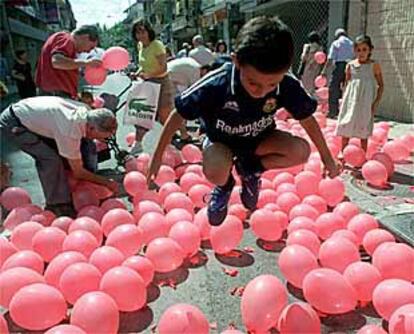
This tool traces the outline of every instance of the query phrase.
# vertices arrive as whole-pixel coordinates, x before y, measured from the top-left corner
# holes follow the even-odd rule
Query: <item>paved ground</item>
[[[276,262],[284,242],[265,244],[255,239],[250,230],[246,230],[243,241],[239,249],[240,257],[229,257],[216,256],[206,244],[199,254],[200,264],[189,264],[170,274],[157,276],[154,284],[150,287],[148,307],[138,312],[122,314],[121,332],[150,332],[160,315],[168,306],[180,302],[191,303],[198,306],[207,316],[211,323],[216,323],[218,330],[212,330],[212,333],[218,333],[232,323],[242,329],[240,314],[240,297],[234,292],[237,287],[241,287],[258,275],[268,273],[282,277]],[[412,203],[414,196],[412,189],[414,182],[413,157],[411,161],[403,165],[397,165],[396,173],[391,181],[391,190],[380,190],[371,188],[357,175],[345,174],[348,197],[359,205],[361,209],[378,217],[382,225],[392,231],[399,237],[412,244],[414,243],[414,211]],[[22,186],[28,190],[36,204],[42,204],[44,200],[40,190],[40,186],[32,160],[9,145],[2,145],[2,149],[7,149],[7,155],[13,169],[12,184]],[[382,323],[371,305],[340,316],[331,316],[323,319],[323,333],[354,333],[366,323]],[[104,90],[115,93],[120,91],[128,82],[126,78],[111,76],[105,85]],[[394,123],[390,136],[398,136],[410,130],[410,125]],[[287,285],[290,301],[303,299],[299,290]],[[132,127],[122,127],[118,133],[118,142],[125,148],[125,134],[132,130]],[[223,268],[240,270],[238,276],[230,277],[224,273]],[[113,170],[117,163],[112,160],[102,164],[101,168]],[[169,286],[161,286],[168,280],[174,281],[177,285],[175,289]],[[10,321],[11,332],[21,332]],[[248,246],[253,248],[252,254],[243,250]],[[119,113],[119,120],[123,116]]]

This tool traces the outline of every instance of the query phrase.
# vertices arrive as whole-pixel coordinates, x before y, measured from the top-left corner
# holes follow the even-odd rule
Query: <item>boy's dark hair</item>
[[[237,35],[235,51],[238,62],[242,65],[250,65],[260,72],[265,73],[277,73],[289,69],[292,63],[294,54],[293,38],[289,29],[278,17],[268,17],[262,16],[251,19],[243,26]]]
[[[315,31],[313,31],[309,33],[307,37],[309,42],[312,43],[322,44],[321,43],[321,38],[319,34]]]
[[[139,27],[143,27],[148,33],[149,39],[151,42],[156,38],[156,34],[149,21],[143,19],[139,19],[133,23],[131,31],[131,36],[133,40],[137,42],[136,33],[137,28]]]
[[[357,36],[354,43],[354,47],[355,47],[360,44],[367,44],[371,50],[372,49],[375,47],[373,45],[370,37],[366,35],[361,35]]]
[[[90,41],[95,42],[95,41],[99,41],[99,33],[97,27],[94,25],[83,25],[73,31],[73,34],[76,35],[88,35]]]
[[[94,98],[92,93],[88,91],[81,91],[79,95],[81,99],[86,98],[91,99],[93,100]]]
[[[27,52],[27,51],[23,49],[18,49],[20,50],[16,50],[15,54],[16,58],[20,59],[21,56]]]

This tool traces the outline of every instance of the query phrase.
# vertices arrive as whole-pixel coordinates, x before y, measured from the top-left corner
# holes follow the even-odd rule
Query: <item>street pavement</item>
[[[138,332],[151,333],[161,314],[170,306],[176,303],[189,303],[197,306],[205,313],[211,324],[211,333],[219,333],[232,323],[243,332],[240,311],[240,297],[237,292],[251,280],[261,274],[273,274],[285,281],[277,265],[279,255],[284,245],[284,241],[273,243],[264,243],[256,239],[248,228],[238,249],[240,257],[227,257],[216,255],[207,244],[199,253],[199,264],[188,263],[172,273],[157,276],[148,290],[148,307],[140,311],[122,314],[120,332],[125,333]],[[377,217],[383,227],[391,231],[401,240],[414,244],[414,194],[413,190],[414,180],[413,155],[408,163],[396,165],[396,172],[390,183],[390,189],[382,190],[369,187],[359,174],[347,172],[343,176],[346,183],[347,196],[364,211]],[[2,144],[13,171],[11,185],[23,187],[28,190],[35,204],[44,205],[44,200],[32,158],[15,149],[11,144]],[[371,304],[340,316],[330,316],[323,318],[323,333],[354,333],[366,323],[381,325],[381,319],[376,313]],[[125,76],[116,74],[109,77],[106,83],[99,90],[118,94],[129,82]],[[391,123],[391,137],[396,137],[412,131],[412,124]],[[99,166],[108,174],[116,175],[122,180],[122,169],[116,170],[116,161],[112,159]],[[120,125],[116,138],[121,147],[126,148],[125,136],[128,132],[133,131],[133,127]],[[303,300],[302,292],[288,284],[289,302]],[[26,332],[19,328],[9,320],[10,332]],[[232,277],[226,274],[224,269],[237,269],[238,276]],[[117,115],[121,125],[123,113],[121,110]],[[148,142],[154,143],[156,139],[154,133]],[[125,196],[125,203],[129,204]],[[246,251],[245,247],[252,248]]]

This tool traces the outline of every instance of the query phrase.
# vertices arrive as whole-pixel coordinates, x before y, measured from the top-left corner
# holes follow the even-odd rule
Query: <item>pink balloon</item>
[[[320,51],[319,51],[314,54],[314,60],[319,64],[324,64],[326,60],[326,54],[324,52]]]
[[[344,218],[346,223],[347,223],[351,220],[350,219],[357,215],[360,211],[357,205],[351,202],[343,202],[339,204],[334,208],[333,212],[339,214]]]
[[[305,277],[310,271],[319,267],[317,259],[313,253],[308,249],[300,245],[294,244],[288,246],[283,249],[279,256],[278,264],[282,273],[289,283],[295,286],[295,287],[302,288],[302,284]]]
[[[187,161],[191,163],[196,163],[201,161],[202,159],[202,154],[199,148],[196,146],[192,144],[188,144],[184,146],[181,151],[182,153],[182,155],[185,161]]]
[[[1,268],[4,262],[12,255],[18,251],[18,249],[4,237],[0,237],[0,268]]]
[[[94,67],[89,66],[85,68],[85,70],[84,74],[86,82],[91,85],[95,85],[97,86],[102,85],[105,81],[107,76],[107,72],[105,68],[101,66],[95,67]]]
[[[83,254],[88,258],[95,249],[99,247],[99,245],[94,236],[89,232],[82,230],[76,230],[68,235],[65,239],[63,243],[62,250],[65,251],[75,251],[79,252]]]
[[[347,239],[353,243],[356,247],[359,247],[358,239],[354,233],[348,230],[344,229],[339,229],[341,230],[336,230],[330,237],[331,239],[334,238],[338,237]]]
[[[244,333],[238,330],[234,329],[228,329],[220,333],[223,334],[244,334]]]
[[[157,327],[159,334],[193,333],[202,334],[208,334],[209,332],[210,326],[208,321],[204,314],[196,307],[192,305],[188,304],[176,304],[169,307],[161,316]]]
[[[81,210],[83,207],[91,205],[95,206],[99,206],[99,199],[97,195],[94,190],[88,187],[77,187],[75,191],[72,194],[73,202],[74,206],[77,211]]]
[[[177,192],[181,192],[181,188],[178,184],[171,182],[169,182],[162,185],[159,190],[159,194],[161,202],[164,203],[165,198],[169,195],[169,194]]]
[[[283,184],[284,183],[289,183],[293,184],[295,179],[293,175],[290,173],[286,172],[282,172],[274,177],[272,184],[274,189],[277,189],[279,185]]]
[[[52,212],[48,210],[45,210],[41,212],[32,216],[30,219],[32,221],[37,222],[46,227],[50,226],[54,219],[56,219],[56,215]]]
[[[102,219],[101,224],[105,236],[106,236],[116,227],[123,224],[136,224],[136,222],[134,216],[130,214],[127,210],[116,208],[112,209],[106,213]]]
[[[351,231],[357,236],[358,240],[358,244],[361,244],[364,237],[367,232],[373,229],[375,229],[379,227],[378,222],[372,215],[363,213],[362,214],[358,214],[356,215],[349,221],[347,225],[347,229]]]
[[[358,330],[357,334],[387,334],[387,333],[384,329],[377,326],[375,325],[369,324],[362,327]]]
[[[109,270],[104,274],[100,283],[100,290],[106,293],[114,299],[120,311],[127,312],[135,311],[142,308],[146,305],[147,294],[146,287],[143,280],[138,273],[137,273],[132,269],[125,266],[118,266]]]
[[[295,184],[297,188],[298,195],[302,198],[306,197],[307,195],[316,194],[318,191],[318,186],[319,180],[318,176],[314,173],[309,171],[304,171],[299,173],[299,174],[295,176]]]
[[[81,253],[73,251],[68,251],[59,254],[50,262],[45,271],[44,276],[47,284],[51,285],[59,289],[59,284],[60,278],[65,269],[72,264],[80,262],[87,262],[87,258]]]
[[[189,197],[194,204],[195,208],[201,208],[205,206],[206,205],[205,198],[211,191],[210,187],[204,184],[197,184],[192,186],[188,192]]]
[[[110,232],[106,240],[106,245],[114,247],[121,251],[126,257],[137,254],[141,248],[143,241],[143,233],[140,228],[135,225],[131,224],[125,224],[117,227]]]
[[[322,197],[318,195],[309,195],[305,197],[302,202],[303,204],[307,204],[313,206],[319,213],[320,214],[325,213],[327,210],[327,204],[326,200]]]
[[[203,208],[196,213],[194,217],[194,224],[198,227],[200,232],[201,240],[208,240],[210,237],[211,226],[208,219],[207,214],[207,208]]]
[[[386,167],[381,163],[375,160],[370,160],[364,164],[361,171],[364,178],[368,183],[374,186],[381,187],[382,187],[387,184],[386,183],[389,176],[388,175]]]
[[[164,201],[164,207],[167,212],[168,212],[175,208],[182,208],[192,213],[194,209],[194,206],[190,198],[184,194],[176,192],[177,193],[172,193],[167,196]]]
[[[329,206],[333,207],[340,203],[344,199],[345,195],[345,186],[342,180],[338,178],[329,179],[329,178],[321,180],[319,184],[319,193],[326,201]]]
[[[165,217],[168,224],[170,228],[175,224],[178,222],[183,221],[192,222],[193,220],[193,215],[189,211],[179,208],[175,208],[177,209],[173,209],[167,213]]]
[[[338,214],[336,214],[331,212],[327,212],[322,214],[315,220],[315,224],[317,231],[318,236],[323,240],[327,239],[336,231],[342,229],[346,227],[346,223],[344,219]]]
[[[96,96],[94,99],[93,103],[93,107],[96,108],[103,108],[105,103],[104,99],[99,96]]]
[[[61,216],[63,217],[59,217],[54,220],[51,225],[52,227],[56,227],[60,229],[66,233],[68,232],[70,226],[73,221],[73,219],[69,217],[67,217]]]
[[[323,100],[327,100],[329,96],[329,91],[327,87],[321,87],[316,90],[316,94],[319,98]]]
[[[310,231],[314,233],[317,233],[315,222],[310,218],[302,216],[299,216],[290,221],[290,222],[287,228],[288,234],[290,234],[297,230],[301,229],[305,229]]]
[[[140,275],[143,280],[145,285],[147,286],[152,282],[155,272],[155,268],[153,263],[147,258],[143,256],[135,255],[137,256],[132,256],[126,259],[122,264],[122,266],[125,266],[130,268],[134,270]]]
[[[316,77],[314,81],[314,84],[316,88],[320,88],[326,86],[327,82],[327,80],[325,76],[320,75]]]
[[[376,286],[382,281],[382,277],[379,271],[372,265],[370,263],[358,261],[350,264],[345,270],[343,274],[346,280],[352,285],[356,292],[358,300],[363,301],[371,301],[373,292]]]
[[[45,334],[85,334],[87,333],[80,328],[76,326],[70,325],[60,325],[52,328],[45,332]]]
[[[144,216],[147,213],[152,212],[156,212],[160,214],[164,214],[163,210],[159,204],[155,202],[147,200],[142,200],[135,205],[134,206],[134,210],[133,215],[138,222],[139,222],[140,218]]]
[[[340,273],[332,269],[326,268],[319,268],[321,269],[316,269],[307,274],[303,282],[303,290],[305,298],[313,307],[322,312],[329,314],[342,314],[352,310],[357,306],[357,297],[356,292]]]
[[[165,165],[162,165],[160,168],[158,173],[154,181],[158,186],[161,186],[166,183],[173,182],[174,182],[177,176],[173,168],[169,166]]]
[[[77,217],[80,218],[85,217],[90,218],[98,222],[100,222],[105,212],[102,208],[95,206],[85,206],[87,207],[83,207],[78,213]]]
[[[124,254],[119,250],[113,247],[109,246],[103,246],[96,249],[91,255],[89,259],[89,263],[96,267],[102,274],[106,273],[109,270],[114,267],[121,265],[125,258]]]
[[[257,206],[258,208],[262,208],[267,204],[272,203],[276,203],[276,201],[278,197],[276,191],[275,191],[271,189],[265,189],[260,191]]]
[[[33,251],[29,250],[23,250],[15,253],[8,258],[4,263],[1,269],[3,271],[11,268],[22,267],[28,268],[33,270],[42,275],[44,269],[44,265],[43,260],[40,255]]]
[[[246,286],[241,301],[241,310],[242,320],[247,330],[261,333],[267,331],[275,325],[283,309],[288,304],[288,295],[285,287],[277,277],[272,275],[260,275],[253,279]]]
[[[186,257],[190,257],[196,254],[200,248],[201,240],[199,228],[190,222],[186,221],[181,221],[173,225],[170,230],[168,236],[169,237],[177,242],[182,248]]]
[[[387,171],[388,178],[390,178],[393,174],[395,169],[393,160],[391,158],[389,155],[383,152],[378,152],[374,154],[373,154],[371,158],[371,159],[379,162],[382,164],[383,164]]]
[[[409,334],[414,332],[414,303],[413,303],[402,306],[395,311],[393,313],[390,318],[389,323],[388,329],[390,334]]]
[[[185,255],[184,251],[180,245],[174,240],[170,238],[156,238],[148,244],[146,252],[146,256],[154,265],[155,271],[163,273],[172,271],[180,267],[183,261]]]
[[[411,151],[413,151],[414,149],[414,135],[408,133],[399,138],[406,147]]]
[[[386,279],[378,284],[374,289],[372,301],[375,309],[381,317],[388,321],[393,313],[400,307],[407,304],[414,304],[414,288],[412,284],[408,281],[403,280],[399,279]]]
[[[141,193],[145,190],[147,189],[147,184],[146,177],[141,173],[137,171],[131,171],[125,175],[123,183],[125,190],[129,195],[134,196],[135,196]]]
[[[136,135],[135,132],[130,132],[125,136],[125,140],[128,146],[132,146],[134,143],[136,139]]]
[[[413,277],[414,250],[409,246],[403,243],[385,242],[376,248],[372,256],[372,263],[380,272],[384,279],[397,278],[411,281]]]
[[[348,265],[356,261],[360,261],[360,257],[359,252],[357,246],[349,240],[344,238],[337,237],[335,238],[330,238],[323,242],[320,248],[319,253],[319,260],[322,266],[328,268],[334,269],[341,273],[345,270]]]
[[[13,268],[0,272],[0,305],[5,308],[9,308],[9,305],[12,298],[16,293],[20,289],[25,286],[36,283],[45,283],[44,279],[41,274],[35,271],[28,268],[22,267]]]
[[[307,204],[298,204],[290,210],[289,215],[289,219],[292,220],[297,217],[303,216],[306,217],[316,220],[319,216],[319,212],[313,207]]]
[[[90,232],[96,239],[99,245],[102,243],[103,237],[103,232],[101,227],[97,221],[91,218],[87,217],[81,217],[73,221],[69,228],[69,233],[80,230]]]
[[[110,70],[117,71],[125,69],[128,66],[129,62],[129,54],[127,50],[125,48],[117,46],[113,46],[115,47],[111,47],[104,52],[102,56],[102,64],[105,69]]]
[[[35,234],[32,240],[32,246],[34,251],[41,255],[45,262],[50,262],[55,256],[59,254],[62,250],[63,243],[66,237],[66,233],[56,227],[46,227]]]
[[[180,181],[179,183],[182,190],[186,193],[188,193],[188,192],[192,186],[199,184],[202,184],[204,181],[202,177],[198,174],[190,172],[186,172],[185,174],[181,176]]]
[[[117,198],[110,198],[106,200],[101,204],[101,209],[103,209],[105,213],[106,213],[112,209],[117,209],[115,208],[127,210],[127,208],[123,201],[121,199]]]
[[[18,207],[14,209],[7,215],[7,216],[3,224],[4,228],[12,231],[15,227],[26,221],[30,221],[30,219],[33,215],[29,208],[25,207]]]
[[[282,236],[283,231],[285,226],[287,226],[288,219],[286,215],[282,212],[273,212],[269,210],[264,209],[261,209],[254,211],[250,218],[250,225],[254,234],[259,238],[268,241],[274,241],[279,240]]]
[[[95,291],[93,292],[87,293],[78,299],[73,308],[70,320],[70,323],[79,327],[88,333],[99,333],[114,334],[118,333],[119,321],[119,312],[116,304],[112,297],[105,293],[100,291]]]
[[[306,248],[310,251],[317,257],[318,257],[320,247],[320,243],[319,239],[316,234],[311,231],[304,229],[299,229],[289,234],[286,240],[286,244],[287,246],[292,245],[300,245]]]
[[[0,333],[5,334],[9,334],[8,326],[6,321],[3,316],[3,315],[0,314]]]
[[[150,212],[143,215],[139,221],[137,226],[142,230],[143,244],[149,245],[147,244],[158,237],[167,237],[168,233],[170,227],[164,215],[156,212]]]
[[[1,193],[0,200],[1,205],[8,210],[12,210],[12,209],[26,205],[32,203],[29,193],[24,189],[19,187],[8,187]]]
[[[246,219],[248,211],[247,210],[242,204],[232,204],[228,209],[228,214],[231,215],[238,217],[242,222]],[[263,208],[267,209],[271,209],[267,207],[271,204],[268,204]],[[279,208],[276,204],[272,204],[275,205],[279,210]]]
[[[364,237],[362,243],[363,246],[365,250],[369,255],[373,255],[374,252],[377,247],[382,244],[386,242],[395,242],[395,238],[391,233],[386,230],[379,228],[377,229],[373,229],[367,232]]]
[[[314,309],[308,304],[303,302],[294,302],[284,308],[279,318],[277,327],[278,327],[280,334],[303,333],[321,333],[321,323],[318,315]]]
[[[94,291],[99,289],[99,283],[102,277],[101,273],[94,265],[87,263],[82,262],[78,262],[70,265],[65,269],[61,275],[59,282],[59,287],[66,299],[70,304],[74,304],[81,296],[88,292]]]
[[[162,156],[162,164],[174,168],[176,165],[176,158],[175,153],[174,153],[171,151],[165,150]],[[174,172],[174,177],[176,177],[175,170]]]
[[[301,203],[301,201],[300,197],[296,194],[292,192],[287,192],[278,196],[276,203],[280,208],[280,209],[286,213],[289,213],[293,207],[294,208],[297,205]]]
[[[32,241],[33,237],[36,233],[44,228],[42,225],[36,222],[28,221],[16,226],[13,231],[11,235],[11,241],[16,248],[20,250],[32,250]]]
[[[343,155],[345,162],[349,164],[354,167],[360,167],[365,163],[366,159],[365,153],[363,149],[355,145],[347,145],[343,151]]]
[[[22,288],[15,294],[10,303],[10,315],[13,321],[18,325],[29,330],[44,330],[52,326],[57,324],[65,318],[67,310],[66,303],[60,291],[55,288],[45,284],[39,283],[35,283]]]
[[[389,142],[385,143],[383,147],[383,152],[390,156],[393,161],[395,162],[402,161],[408,158],[410,154],[410,149],[405,146],[403,142],[402,142],[397,139]]]
[[[238,218],[234,216],[228,215],[220,226],[212,226],[210,233],[210,239],[213,250],[218,254],[224,254],[229,252],[236,248],[240,243],[243,237],[243,224]]]

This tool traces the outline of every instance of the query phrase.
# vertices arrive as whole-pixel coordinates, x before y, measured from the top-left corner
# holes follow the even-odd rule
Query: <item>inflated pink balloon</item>
[[[233,204],[229,206],[228,210],[228,214],[238,217],[242,222],[246,219],[248,211],[247,210],[242,204]],[[263,208],[273,211],[281,209],[275,204],[271,204],[274,205],[275,206],[275,210],[274,210],[269,207],[270,204],[268,204]]]
[[[70,265],[65,269],[61,275],[59,282],[59,287],[63,294],[65,298],[70,304],[74,304],[81,296],[88,292],[94,291],[99,289],[99,283],[101,279],[102,275],[100,271],[92,264],[82,262],[78,262]]]
[[[128,146],[132,146],[134,143],[136,139],[136,135],[135,132],[130,132],[125,136],[125,140]]]
[[[202,154],[199,148],[196,146],[192,144],[188,144],[184,146],[181,151],[182,153],[182,155],[185,161],[187,161],[191,163],[196,163],[201,161],[202,159]]]
[[[303,204],[307,204],[313,206],[319,213],[320,214],[325,213],[327,210],[327,201],[322,197],[318,195],[309,195],[305,197],[302,202]]]
[[[386,242],[378,246],[373,253],[372,258],[372,263],[380,272],[385,279],[394,278],[405,279],[403,280],[411,281],[413,277],[414,249],[404,243]]]
[[[147,183],[145,175],[137,171],[133,171],[126,174],[123,183],[125,190],[129,195],[134,196],[135,196],[141,193],[145,190],[147,189]]]
[[[101,66],[95,67],[94,67],[89,66],[85,68],[85,74],[84,74],[86,82],[91,85],[95,85],[97,86],[102,85],[105,81],[107,76],[107,72],[105,68]]]
[[[293,184],[295,179],[293,175],[291,173],[285,172],[283,172],[275,176],[272,182],[273,188],[277,190],[278,186],[284,183],[289,183]]]
[[[349,240],[344,238],[337,237],[335,238],[330,238],[323,242],[320,248],[319,253],[319,260],[322,266],[328,268],[334,269],[341,273],[346,269],[348,265],[354,262],[360,261],[360,255],[357,246]]]
[[[169,182],[162,185],[159,190],[159,194],[161,202],[164,203],[165,198],[171,193],[180,192],[182,191],[180,186],[177,184],[173,182]]]
[[[37,222],[46,227],[50,226],[54,219],[55,220],[56,219],[56,215],[51,211],[47,210],[45,210],[41,212],[32,216],[30,219],[32,221]]]
[[[84,331],[79,327],[71,325],[60,325],[52,328],[45,332],[45,334],[88,334]]]
[[[113,46],[115,47],[111,47],[104,52],[102,56],[102,64],[105,69],[115,71],[123,70],[124,69],[128,66],[129,62],[129,54],[127,50],[125,48],[117,46]]]
[[[387,154],[383,152],[378,152],[374,154],[373,154],[371,158],[371,159],[379,162],[383,164],[387,171],[388,178],[389,178],[393,175],[394,171],[394,163],[390,156]]]
[[[10,303],[10,318],[18,325],[29,330],[44,330],[61,322],[66,317],[67,307],[66,303],[62,294],[59,290],[51,286],[41,283],[35,283],[22,288],[15,294]]]
[[[99,206],[99,199],[95,191],[92,189],[88,187],[78,187],[72,194],[73,202],[74,206],[77,211],[80,211],[83,207],[91,205],[95,206]]]
[[[11,242],[17,249],[22,250],[32,250],[32,241],[33,237],[36,233],[44,228],[42,225],[36,222],[29,221],[21,224],[16,227],[13,231],[11,237]]]
[[[59,217],[54,220],[51,225],[52,227],[56,227],[67,233],[69,229],[69,227],[73,221],[73,219],[69,217],[61,216],[63,217]]]
[[[8,210],[11,210],[17,207],[20,207],[32,203],[29,193],[24,189],[19,187],[8,187],[1,193],[0,200],[1,205]]]
[[[210,233],[210,239],[213,250],[218,254],[224,254],[229,252],[236,248],[240,243],[243,237],[243,225],[239,218],[231,215],[228,215],[220,226],[212,226]]]
[[[316,77],[314,81],[314,84],[316,88],[320,88],[326,86],[327,82],[327,80],[325,76],[320,75]]]
[[[188,221],[179,221],[171,227],[168,236],[169,237],[177,242],[182,248],[186,257],[190,257],[196,254],[200,247],[201,241],[200,232],[198,227],[192,223]]]
[[[101,333],[114,334],[118,333],[119,323],[119,312],[116,304],[112,297],[105,293],[100,291],[95,291],[93,292],[87,293],[78,299],[74,306],[71,314],[70,323],[81,328],[88,333]]]
[[[404,135],[399,138],[406,147],[411,151],[413,151],[414,149],[414,135],[413,135],[409,133]]]
[[[266,241],[275,241],[279,240],[282,236],[283,231],[285,226],[287,226],[288,219],[286,215],[282,212],[277,213],[266,209],[261,209],[254,211],[250,218],[250,224],[252,231],[257,237],[262,239]]]
[[[145,283],[138,273],[132,269],[125,266],[118,266],[109,270],[104,274],[100,283],[100,290],[106,293],[114,299],[120,311],[127,312],[135,311],[145,306],[146,305],[147,293]]]
[[[317,230],[317,233],[320,238],[324,240],[328,239],[335,231],[346,228],[346,223],[342,216],[338,214],[331,212],[327,212],[320,215],[315,221],[315,226]]]
[[[103,108],[105,104],[105,100],[101,97],[100,96],[96,96],[94,99],[93,103],[93,107],[96,108]]]
[[[210,237],[211,226],[208,219],[207,212],[207,208],[203,208],[196,213],[194,217],[194,224],[198,227],[200,232],[201,240],[208,240]]]
[[[298,204],[290,210],[289,215],[289,219],[292,220],[297,217],[301,217],[302,216],[307,217],[313,220],[317,219],[319,215],[319,213],[315,208],[310,205],[306,204]]]
[[[119,250],[113,247],[109,246],[104,246],[96,249],[91,255],[89,259],[89,263],[96,267],[99,271],[103,274],[112,268],[121,265],[125,258],[124,254]]]
[[[363,149],[355,145],[347,145],[343,151],[343,155],[345,162],[349,164],[354,167],[360,167],[365,163],[366,159],[365,153]]]
[[[299,173],[299,174],[295,176],[295,184],[297,188],[297,192],[300,197],[303,198],[309,195],[318,193],[318,188],[319,178],[315,173],[308,171],[304,171]]]
[[[32,240],[32,247],[34,251],[41,255],[45,262],[49,262],[62,251],[63,243],[66,237],[66,233],[56,227],[46,227],[35,234]]]
[[[68,251],[62,253],[58,255],[50,262],[45,271],[44,276],[47,284],[51,285],[59,289],[59,281],[62,274],[66,268],[72,264],[80,262],[87,262],[87,259],[82,253],[74,251]]]
[[[144,216],[147,213],[152,212],[156,212],[160,214],[164,214],[164,212],[160,205],[156,202],[148,200],[142,200],[135,204],[134,206],[134,210],[133,215],[138,223],[140,219],[140,218]]]
[[[324,179],[319,182],[319,193],[326,201],[329,206],[333,207],[340,203],[344,199],[345,195],[345,186],[343,182],[340,178],[337,177],[332,179],[328,178]]]
[[[310,271],[319,267],[317,259],[311,251],[305,247],[297,244],[286,246],[279,255],[278,264],[282,273],[289,283],[295,286],[295,287],[302,288],[303,279]]]
[[[388,328],[390,334],[409,334],[414,332],[414,302],[406,305],[402,306],[395,311],[393,313],[390,318]]]
[[[329,96],[329,89],[326,87],[321,87],[316,90],[316,94],[319,98],[323,100],[327,100]]]
[[[360,213],[359,207],[355,204],[351,202],[341,202],[343,203],[339,203],[334,209],[333,212],[339,214],[345,219],[346,223],[347,223],[355,216]]]
[[[285,108],[281,108],[277,110],[275,115],[276,119],[281,120],[285,120],[292,116],[291,115]]]
[[[25,286],[36,283],[45,283],[44,279],[41,274],[35,271],[28,268],[22,267],[13,268],[0,272],[0,305],[5,308],[9,308],[9,304],[12,298],[18,290]]]
[[[95,237],[89,232],[82,230],[76,230],[68,235],[65,239],[62,248],[63,251],[76,251],[81,253],[88,258],[95,249],[99,247],[99,245]]]
[[[30,220],[34,213],[32,213],[30,209],[27,207],[16,207],[15,209],[11,210],[11,211],[7,216],[3,224],[4,228],[12,231],[14,228],[22,223]]]
[[[4,237],[0,237],[0,269],[3,264],[10,256],[18,251],[18,249]]]
[[[71,233],[78,230],[81,230],[89,232],[95,237],[99,245],[102,243],[103,237],[103,232],[101,227],[97,221],[91,218],[87,217],[81,217],[73,221],[69,228],[69,233]]]
[[[173,182],[174,182],[177,176],[173,168],[169,166],[165,165],[162,165],[159,170],[157,175],[154,181],[158,186],[161,186],[166,183]]]
[[[414,303],[414,287],[409,281],[398,279],[386,279],[378,284],[374,289],[372,301],[375,309],[379,315],[383,318],[388,321],[393,313],[399,308],[404,305]]]
[[[382,244],[386,242],[395,242],[395,238],[391,233],[386,230],[379,228],[375,229],[373,229],[367,232],[364,237],[362,243],[363,246],[365,250],[369,255],[373,255],[374,252],[377,247]]]
[[[238,330],[234,329],[228,329],[224,331],[219,334],[244,334],[244,333]]]
[[[185,255],[184,251],[180,245],[174,240],[170,238],[156,238],[149,243],[147,247],[146,253],[146,257],[154,264],[155,271],[163,273],[172,271],[180,267],[183,261]]]
[[[196,307],[192,305],[188,304],[176,304],[169,307],[161,316],[157,326],[157,329],[160,334],[191,333],[208,334],[209,332],[210,326],[208,321],[204,314]]]
[[[394,140],[384,144],[383,149],[384,153],[388,154],[394,162],[402,161],[408,158],[410,154],[410,150],[404,144],[404,143],[398,140]]]
[[[383,164],[378,161],[374,160],[370,160],[363,165],[361,171],[364,178],[368,183],[374,186],[381,187],[385,186],[388,178],[388,173],[386,168]]]
[[[105,236],[106,236],[116,227],[120,225],[127,224],[135,224],[136,222],[134,216],[124,209],[114,208],[116,209],[112,209],[106,213],[102,219],[101,224]]]
[[[314,233],[317,233],[317,231],[315,223],[311,218],[302,216],[299,216],[290,221],[290,222],[287,228],[288,234],[290,234],[297,230],[301,229],[305,229],[310,231]]]
[[[343,274],[346,280],[352,285],[355,290],[357,294],[358,300],[363,301],[371,301],[373,292],[376,286],[382,281],[382,277],[378,269],[369,263],[365,262],[358,261],[350,264],[351,265],[347,266]]]
[[[130,268],[134,270],[140,275],[143,280],[145,285],[148,286],[152,281],[154,277],[155,272],[155,268],[152,262],[147,258],[143,256],[135,255],[137,256],[132,256],[126,259],[122,264],[122,266],[125,266]]]
[[[313,307],[322,312],[329,314],[342,314],[353,310],[357,305],[357,295],[354,289],[340,273],[332,269],[326,268],[319,268],[321,269],[316,269],[307,274],[303,282],[303,290],[305,298]]]
[[[44,264],[43,260],[40,255],[33,251],[29,250],[23,250],[15,253],[9,257],[7,259],[3,264],[1,268],[2,271],[12,268],[23,267],[31,269],[39,273],[39,274],[43,274]]]
[[[297,205],[301,203],[301,199],[300,198],[296,193],[290,192],[286,192],[284,193],[279,195],[277,199],[276,203],[280,208],[280,209],[286,213],[288,213]]]
[[[114,247],[123,253],[126,257],[134,255],[140,251],[143,241],[143,233],[140,228],[135,225],[131,224],[125,224],[117,227],[110,232],[106,240],[105,245]]]
[[[305,333],[321,333],[321,323],[319,317],[317,313],[309,304],[302,302],[295,302],[285,307],[280,315],[277,326],[280,334]]]
[[[379,227],[378,222],[372,215],[364,213],[363,213],[355,215],[347,224],[347,229],[351,231],[357,236],[358,240],[358,244],[361,244],[364,237],[367,232],[373,229],[375,229]]]
[[[330,237],[331,239],[334,238],[338,237],[347,239],[353,243],[356,247],[359,247],[358,239],[356,235],[353,232],[346,229],[339,229],[341,230],[336,230]]]
[[[139,221],[138,226],[142,232],[142,243],[148,245],[148,243],[157,238],[162,237],[167,237],[170,227],[164,215],[157,212],[150,212],[143,215]]]
[[[129,157],[126,161],[124,166],[125,168],[126,173],[132,172],[134,171],[138,171],[137,161],[135,157]],[[141,170],[140,172],[142,172]]]
[[[192,186],[199,184],[202,184],[204,181],[203,177],[202,177],[198,174],[190,172],[186,172],[186,173],[182,175],[180,179],[179,184],[182,190],[186,193],[188,193],[188,192]]]
[[[387,334],[387,332],[382,328],[375,325],[369,324],[362,327],[358,330],[357,334]]]
[[[175,168],[176,164],[176,158],[175,153],[174,153],[171,151],[165,150],[162,156],[162,164],[165,165],[166,165],[172,168]],[[175,173],[174,174],[175,176]]]
[[[192,186],[188,192],[188,195],[191,200],[196,208],[201,208],[205,206],[206,204],[205,199],[207,195],[211,192],[211,188],[208,186],[204,184],[197,184]]]
[[[126,210],[127,208],[125,204],[121,199],[117,198],[112,198],[105,200],[101,205],[101,209],[103,209],[105,213],[111,210],[112,209],[119,208],[117,209],[122,209]]]
[[[241,310],[242,320],[247,330],[260,333],[263,333],[267,331],[276,324],[283,309],[288,304],[288,297],[286,289],[282,282],[275,276],[271,275],[260,275],[253,279],[246,286],[241,301]]]
[[[100,222],[105,212],[102,208],[95,206],[86,206],[79,211],[77,217],[79,218],[86,217],[91,218],[96,221],[99,222]]]
[[[319,51],[314,54],[314,60],[319,64],[324,64],[326,60],[326,55],[323,51]]]
[[[277,192],[272,189],[264,189],[260,191],[257,206],[258,208],[262,208],[267,204],[272,203],[276,203],[276,201],[278,197]],[[262,182],[262,186],[263,188],[263,184]],[[268,181],[269,183],[271,182],[269,181]]]
[[[190,212],[193,212],[194,208],[194,206],[190,198],[184,194],[182,193],[175,192],[170,194],[165,198],[164,203],[164,207],[167,212],[175,208],[182,208]]]
[[[318,256],[320,247],[320,243],[319,239],[316,234],[311,231],[304,229],[298,229],[289,234],[286,240],[286,245],[300,245],[306,248],[312,252],[317,258]]]

